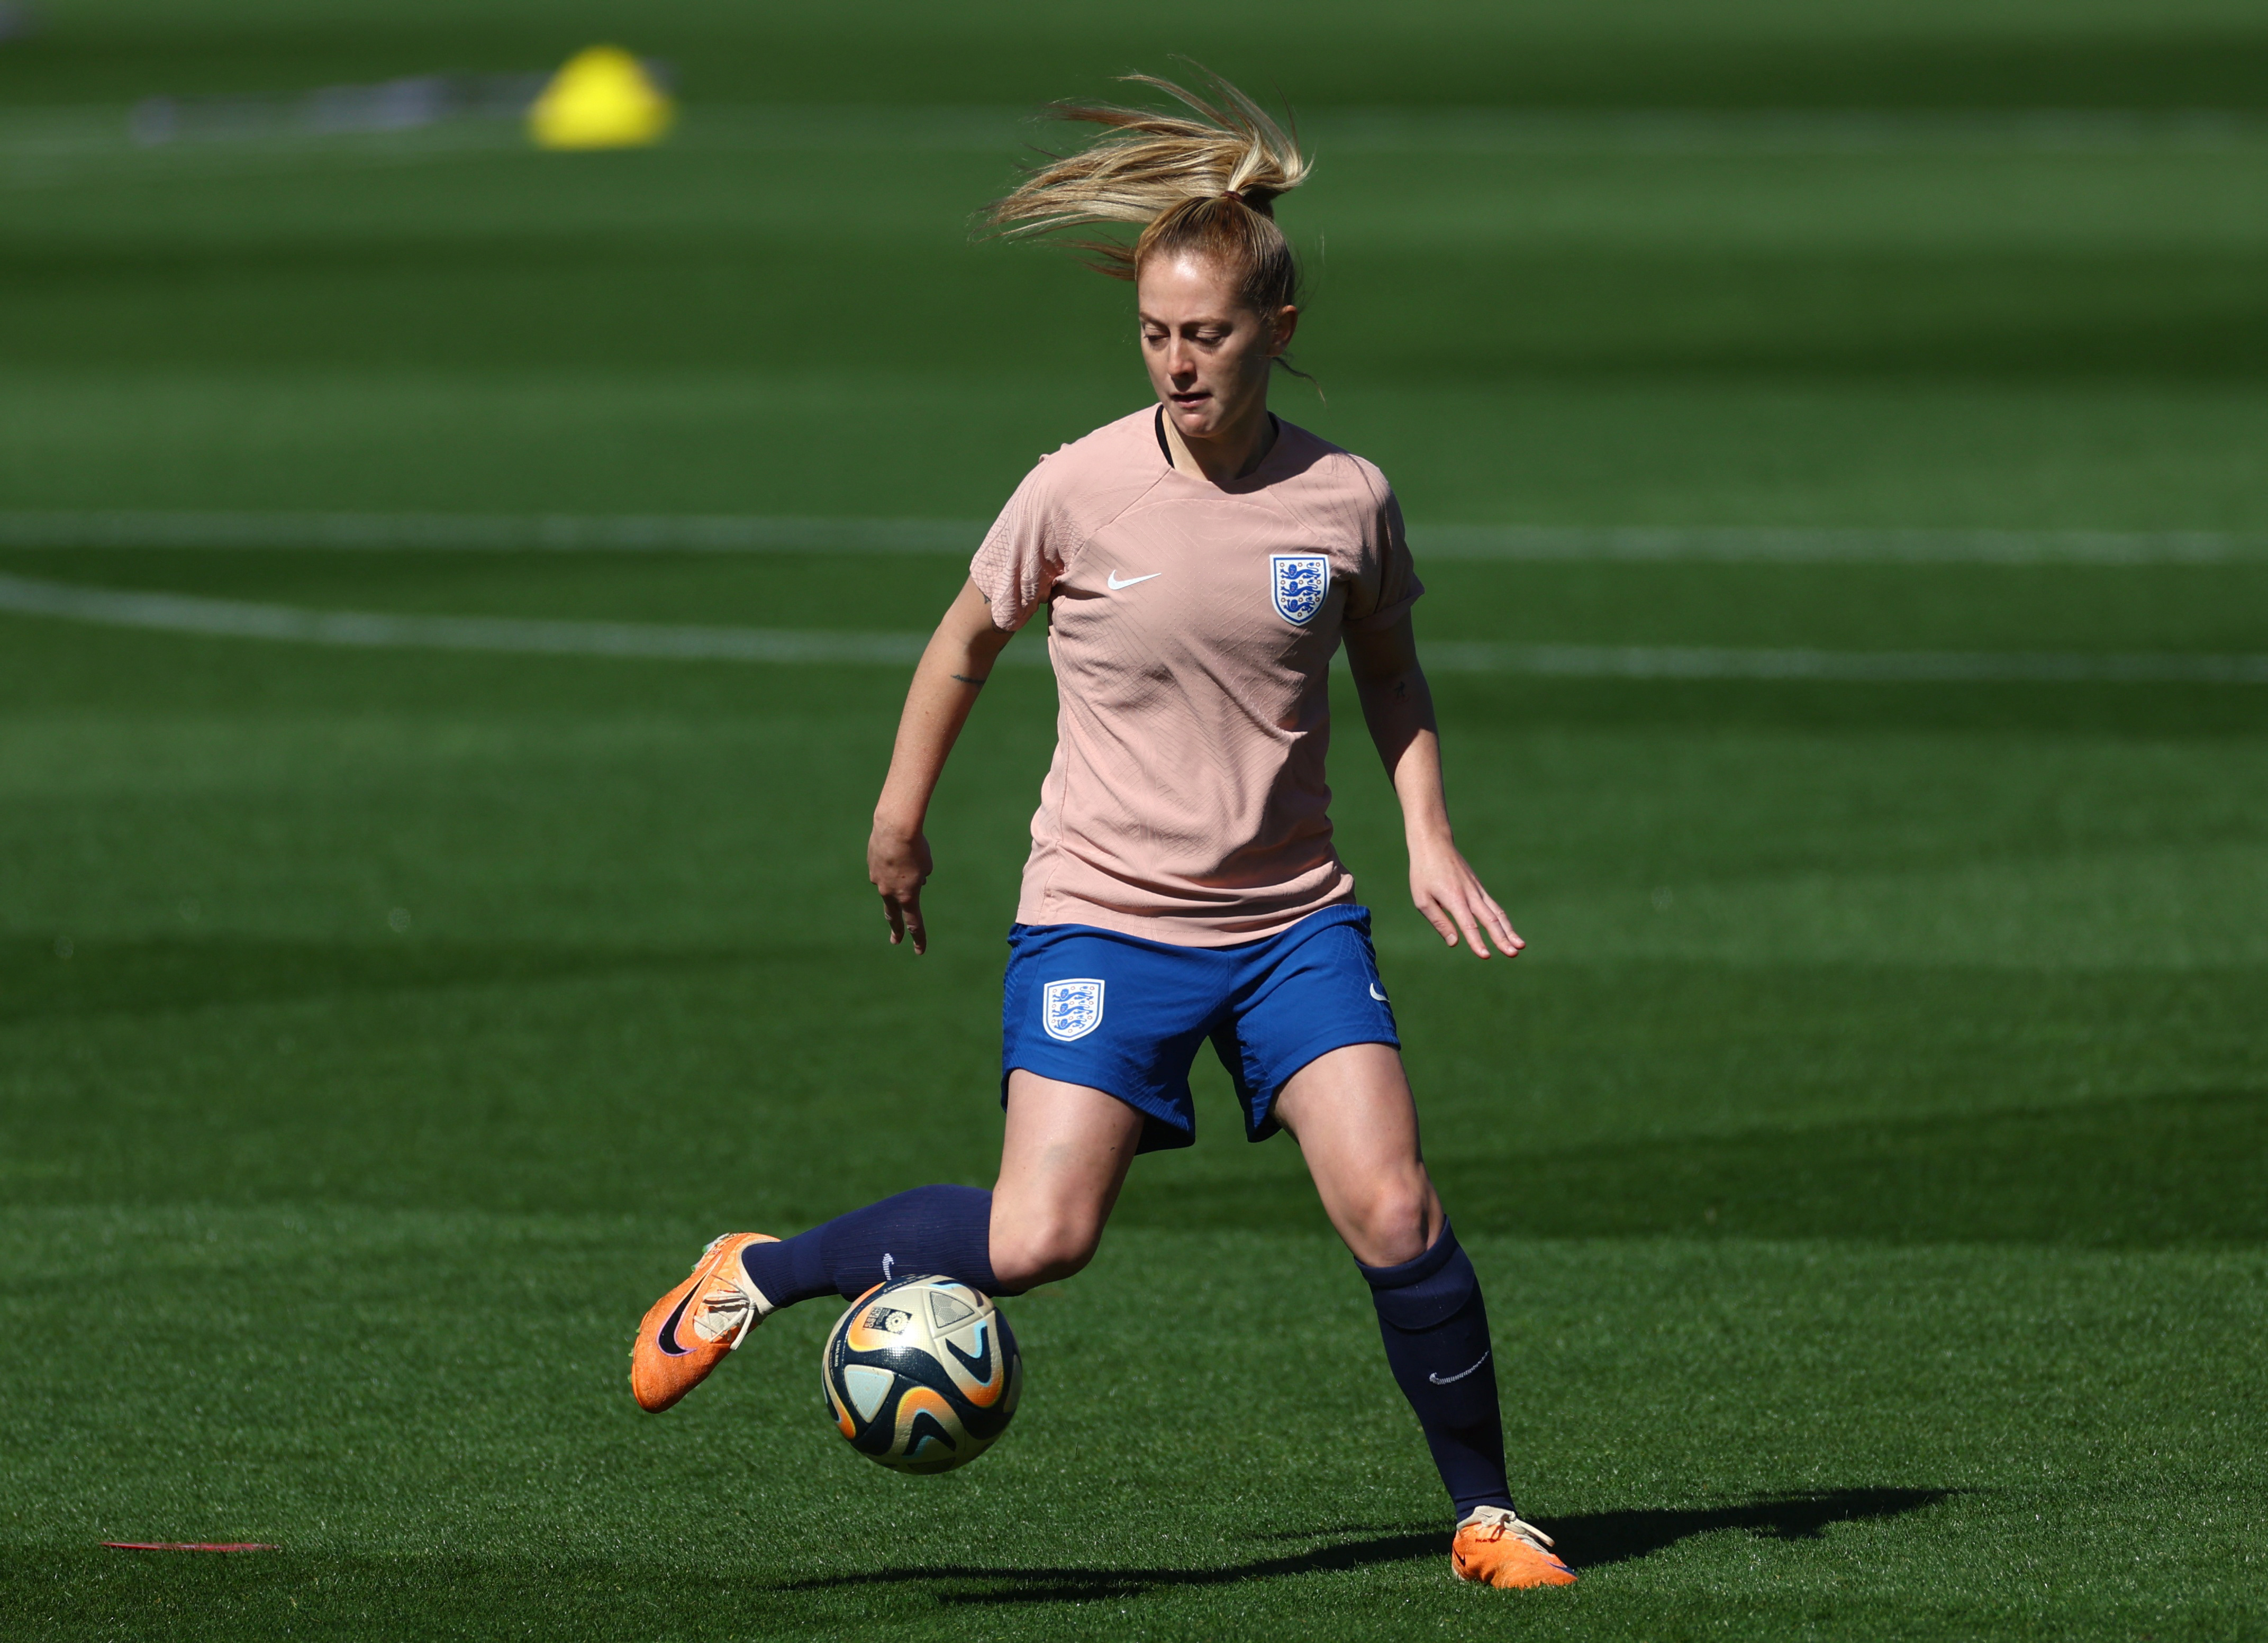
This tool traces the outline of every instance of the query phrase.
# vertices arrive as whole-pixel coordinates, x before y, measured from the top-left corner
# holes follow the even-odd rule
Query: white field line
[[[463,617],[318,610],[163,593],[101,589],[0,575],[0,610],[113,626],[215,637],[276,640],[357,648],[409,648],[497,652],[792,663],[832,662],[908,665],[919,656],[925,640],[919,635],[885,634],[497,617]]]
[[[0,511],[0,547],[29,549],[90,548],[272,549],[334,550],[635,551],[949,553],[973,554],[987,528],[982,522],[927,519],[873,519],[730,515],[490,515],[433,513],[131,511]]]
[[[133,629],[360,648],[396,648],[754,662],[909,665],[926,642],[918,635],[316,610],[165,593],[105,589],[0,575],[0,611]],[[1849,652],[1800,649],[1520,645],[1436,641],[1425,649],[1428,670],[1443,673],[1648,680],[1745,680],[1880,682],[2109,682],[2268,683],[2268,655],[2114,654],[1931,652]],[[1029,644],[1008,649],[1001,659],[1016,665],[1046,666],[1043,648]]]
[[[1574,527],[1440,525],[1410,527],[1411,545],[1421,559],[1543,561],[2006,564],[2199,564],[2268,561],[2268,536],[2213,532],[2158,532],[1744,527]]]
[[[968,555],[987,528],[980,520],[730,515],[490,515],[436,513],[0,510],[0,549],[143,548],[359,550],[797,552]],[[2149,532],[1742,527],[1599,527],[1418,524],[1410,535],[1420,560],[1941,564],[2206,564],[2268,561],[2268,535],[2205,531]]]
[[[1763,680],[1866,682],[2133,682],[2268,683],[2268,655],[1946,652],[1860,652],[1690,646],[1617,646],[1489,644],[1430,640],[1423,648],[1426,671],[1645,680]]]

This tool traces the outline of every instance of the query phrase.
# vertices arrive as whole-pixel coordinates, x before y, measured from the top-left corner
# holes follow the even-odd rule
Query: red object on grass
[[[261,1543],[144,1543],[102,1542],[101,1545],[108,1548],[124,1550],[208,1552],[238,1552],[277,1550],[276,1545]]]

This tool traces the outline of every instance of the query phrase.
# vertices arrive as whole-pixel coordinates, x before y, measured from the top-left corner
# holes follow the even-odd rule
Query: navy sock
[[[788,1240],[746,1247],[740,1259],[750,1278],[776,1308],[835,1293],[849,1300],[892,1278],[942,1274],[988,1294],[998,1292],[988,1249],[991,1193],[979,1189],[942,1184],[913,1189],[836,1218]]]
[[[1447,1224],[1428,1251],[1409,1263],[1382,1267],[1358,1266],[1372,1289],[1389,1367],[1418,1420],[1459,1521],[1480,1506],[1513,1507],[1504,1466],[1502,1423],[1485,1308],[1476,1274]]]

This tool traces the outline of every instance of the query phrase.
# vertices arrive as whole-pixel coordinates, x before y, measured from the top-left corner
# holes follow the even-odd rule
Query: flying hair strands
[[[1050,118],[1102,126],[1110,133],[1070,156],[1052,157],[982,215],[985,223],[1012,238],[1038,237],[1094,225],[1138,225],[1134,241],[1088,236],[1067,242],[1091,257],[1090,265],[1117,278],[1132,279],[1152,255],[1197,254],[1214,261],[1232,274],[1245,301],[1263,313],[1296,302],[1299,279],[1295,258],[1273,215],[1273,201],[1305,181],[1312,164],[1288,134],[1261,107],[1226,80],[1202,70],[1208,84],[1205,96],[1155,76],[1129,75],[1123,80],[1160,90],[1190,111],[1190,116],[1105,104],[1059,102],[1048,107]]]

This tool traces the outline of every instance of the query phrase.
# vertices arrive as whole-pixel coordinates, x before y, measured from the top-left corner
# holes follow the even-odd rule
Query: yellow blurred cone
[[[675,108],[636,57],[618,47],[593,46],[576,55],[558,70],[528,112],[530,134],[536,145],[549,149],[593,149],[647,145],[659,141],[673,122]]]

